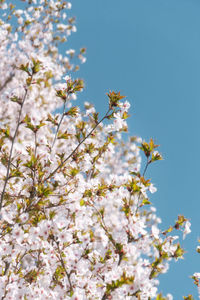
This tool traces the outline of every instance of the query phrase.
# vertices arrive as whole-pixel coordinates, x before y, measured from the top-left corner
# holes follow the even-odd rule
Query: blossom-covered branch
[[[163,296],[159,291],[159,275],[166,272],[172,259],[177,260],[183,257],[184,251],[180,243],[178,233],[182,232],[184,238],[190,231],[190,221],[180,214],[175,223],[164,231],[160,229],[160,220],[149,198],[150,193],[154,193],[157,189],[150,180],[146,178],[147,168],[162,157],[152,139],[148,142],[134,136],[124,141],[121,134],[128,131],[127,121],[130,104],[120,92],[112,91],[108,93],[108,109],[104,116],[100,118],[93,105],[85,101],[85,109],[71,105],[84,88],[83,79],[72,79],[79,68],[79,63],[85,62],[85,47],[78,52],[68,47],[68,36],[76,31],[75,18],[67,15],[72,3],[65,1],[28,0],[14,6],[12,2],[1,0],[0,41],[1,68],[0,77],[0,162],[0,190],[1,194],[0,207],[0,299],[75,300],[132,300],[141,299],[172,300],[172,295]],[[146,164],[142,172],[141,168],[141,152],[145,154]],[[192,278],[199,289],[199,273],[195,273]],[[67,50],[64,54],[60,46],[63,42]],[[184,299],[192,299],[190,295]]]

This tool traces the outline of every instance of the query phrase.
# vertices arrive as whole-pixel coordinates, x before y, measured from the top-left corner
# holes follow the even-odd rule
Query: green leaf
[[[184,249],[182,248],[181,247],[179,243],[177,244],[177,248],[174,254],[174,257],[177,258],[182,258],[184,253],[185,253]]]
[[[186,298],[184,295],[183,299],[186,300],[195,300],[192,295],[188,295]]]
[[[84,199],[81,199],[80,202],[80,206],[84,206],[85,204],[85,203]]]
[[[156,300],[165,300],[167,299],[163,297],[161,293],[158,295],[157,294]]]
[[[52,220],[56,214],[56,212],[55,211],[51,211],[50,210],[49,215],[50,220]]]
[[[77,106],[73,107],[72,107],[68,110],[70,111],[65,112],[65,115],[69,115],[73,117],[76,116],[77,116],[78,112],[78,110],[79,110]]]
[[[60,99],[66,100],[67,99],[67,95],[65,91],[61,90],[57,90],[56,92],[56,96],[62,98]]]
[[[152,203],[148,200],[148,199],[144,199],[141,204],[144,205],[148,205]]]
[[[107,93],[107,95],[109,98],[109,106],[111,109],[115,107],[118,107],[119,103],[120,100],[126,97],[119,94],[121,93],[119,91],[118,93],[113,91],[114,92],[109,91],[111,92]]]
[[[11,101],[19,104],[20,105],[22,105],[22,99],[16,96],[14,96],[10,98]]]
[[[122,118],[122,119],[126,119],[131,116],[126,113],[128,112],[124,112]]]
[[[32,59],[33,65],[32,70],[33,74],[35,74],[39,72],[40,71],[40,67],[41,63],[39,60],[36,60]],[[31,23],[30,21],[29,25]]]
[[[163,159],[161,155],[157,152],[154,154],[153,152],[151,159],[152,162],[159,160],[162,160]]]

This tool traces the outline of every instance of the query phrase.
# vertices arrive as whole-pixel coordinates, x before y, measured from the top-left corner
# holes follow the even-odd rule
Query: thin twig
[[[10,148],[10,153],[8,161],[7,171],[5,180],[3,190],[1,194],[0,205],[0,210],[1,210],[3,202],[3,200],[6,188],[9,178],[10,169],[12,157],[13,149],[16,137],[18,133],[18,128],[19,130],[21,116],[24,103],[28,93],[28,89],[26,86],[24,97],[22,101],[21,106],[18,117],[17,124],[14,135],[12,139],[11,150]],[[31,79],[32,81],[32,77],[31,75]]]
[[[147,170],[148,166],[151,162],[151,159],[150,161],[148,157],[147,160],[146,165],[144,169],[142,177],[143,175],[143,178]]]
[[[52,145],[51,149],[52,151],[52,147],[53,148],[56,141],[58,132],[60,127],[65,114],[66,104],[67,98],[68,100],[68,94],[67,96],[64,103],[62,115],[59,123],[57,127],[56,131]]]
[[[73,288],[70,277],[70,273],[68,273],[66,268],[65,265],[64,261],[63,260],[61,251],[59,246],[59,242],[57,242],[54,240],[56,243],[59,254],[59,259],[62,266],[65,272],[65,273],[67,276],[70,288],[70,291],[73,291]]]
[[[147,160],[142,176],[144,177],[145,174],[150,163],[151,163],[151,159],[150,161],[148,157]],[[137,214],[139,207],[140,198],[142,194],[141,190],[138,197],[137,206],[136,204],[135,216]]]
[[[106,114],[94,127],[88,134],[76,147],[67,157],[62,163],[61,161],[61,164],[45,178],[44,181],[48,180],[50,178],[60,169],[64,166],[64,165],[73,155],[82,144],[95,130],[102,121],[107,118],[108,115],[110,111],[110,107],[108,111]]]
[[[95,205],[91,203],[89,204],[93,207],[100,217],[100,223],[105,232],[105,233],[107,236],[109,240],[117,252],[119,256],[119,259],[118,264],[119,266],[121,262],[123,257],[123,253],[122,255],[119,251],[118,253],[117,243],[112,236],[111,232],[110,234],[106,226],[103,215],[101,214],[95,206]]]
[[[12,79],[14,77],[14,73],[10,75],[6,80],[2,86],[0,86],[0,90],[1,92]]]

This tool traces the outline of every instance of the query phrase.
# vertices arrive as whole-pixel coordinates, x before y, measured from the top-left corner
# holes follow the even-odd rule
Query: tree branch
[[[57,127],[54,139],[52,144],[51,151],[52,149],[53,148],[56,141],[57,135],[63,119],[65,114],[66,104],[67,98],[68,100],[68,94],[67,96],[64,103],[62,115],[59,123]]]
[[[12,73],[6,80],[2,86],[0,86],[0,91],[2,91],[12,79],[14,77],[14,73]]]
[[[106,119],[111,109],[109,108],[108,112],[106,114],[94,127],[86,136],[76,147],[67,157],[58,167],[47,176],[44,180],[45,181],[51,178],[57,171],[63,167],[66,162],[70,159],[77,150],[84,142],[95,130],[104,119]]]
[[[3,202],[3,200],[6,188],[9,178],[11,162],[13,150],[15,141],[18,131],[20,124],[20,122],[23,106],[28,93],[28,88],[26,87],[24,96],[22,101],[21,106],[18,117],[17,124],[14,135],[12,139],[11,150],[10,148],[10,153],[8,161],[7,171],[5,180],[2,193],[1,192],[0,206],[0,210],[1,210]],[[31,77],[31,82],[32,80],[32,75]]]

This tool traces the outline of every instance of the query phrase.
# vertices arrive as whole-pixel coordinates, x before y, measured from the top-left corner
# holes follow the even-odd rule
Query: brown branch
[[[14,77],[14,73],[10,75],[6,80],[2,86],[0,86],[0,90],[1,92],[12,79]]]

